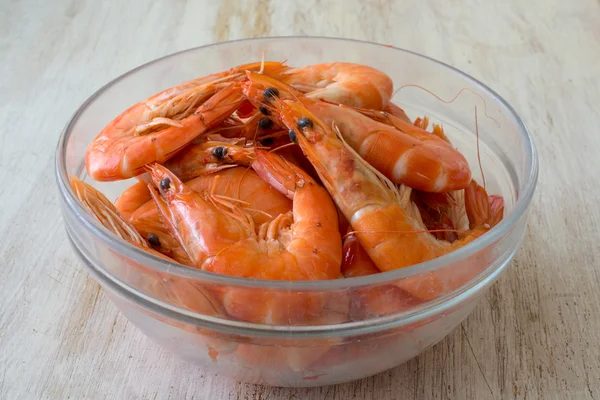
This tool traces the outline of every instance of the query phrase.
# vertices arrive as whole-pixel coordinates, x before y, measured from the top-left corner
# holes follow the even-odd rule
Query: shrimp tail
[[[465,190],[465,206],[469,222],[470,229],[473,229],[478,226],[488,225],[491,218],[490,202],[486,190],[473,179]]]

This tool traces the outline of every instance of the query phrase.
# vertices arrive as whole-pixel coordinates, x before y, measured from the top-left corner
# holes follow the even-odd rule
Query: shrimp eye
[[[270,146],[274,143],[274,139],[272,138],[265,138],[260,141],[263,146]]]
[[[272,121],[268,118],[264,117],[260,119],[258,125],[260,129],[269,129],[272,125]]]
[[[292,129],[290,129],[288,134],[289,134],[290,141],[294,143],[298,143],[297,137],[295,131]]]
[[[311,119],[305,117],[300,119],[299,120],[297,125],[299,129],[311,128],[313,127],[313,123]]]
[[[164,177],[160,182],[160,188],[162,191],[166,191],[169,190],[171,182],[170,178],[168,177]]]
[[[270,87],[269,87],[264,90],[263,94],[266,100],[274,97],[278,97],[279,96],[279,92],[278,89]]]
[[[148,243],[153,247],[157,248],[161,246],[160,240],[156,234],[152,233],[150,233],[147,237]]]
[[[262,106],[259,106],[259,111],[264,115],[269,115],[270,113],[268,109],[264,106],[260,105]]]
[[[227,150],[226,148],[222,146],[219,146],[214,149],[212,154],[215,157],[219,160],[223,159],[227,154]]]

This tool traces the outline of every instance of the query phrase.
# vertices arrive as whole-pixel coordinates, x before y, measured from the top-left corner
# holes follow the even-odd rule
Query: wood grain
[[[461,2],[360,0],[328,2],[318,0],[276,1],[160,1],[96,2],[89,0],[24,1],[4,0],[0,5],[0,138],[0,205],[0,399],[124,398],[167,399],[445,399],[600,399],[600,212],[598,207],[600,166],[598,124],[600,120],[600,5],[596,0],[466,1]],[[507,273],[492,288],[472,315],[446,339],[406,364],[376,376],[347,384],[313,389],[275,389],[233,382],[201,371],[172,357],[147,339],[121,315],[77,261],[67,241],[59,211],[53,173],[54,148],[62,128],[79,105],[100,86],[137,65],[172,52],[217,41],[257,36],[290,34],[339,36],[375,41],[414,50],[450,64],[489,84],[517,109],[534,136],[540,153],[540,177],[525,242]]]

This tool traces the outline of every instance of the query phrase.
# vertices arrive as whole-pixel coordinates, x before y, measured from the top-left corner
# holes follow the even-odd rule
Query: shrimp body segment
[[[381,110],[387,106],[392,96],[393,88],[393,82],[388,75],[374,68],[364,65],[342,62],[334,62],[311,65],[286,71],[282,80],[312,99],[317,100],[325,100],[345,104],[351,106]]]

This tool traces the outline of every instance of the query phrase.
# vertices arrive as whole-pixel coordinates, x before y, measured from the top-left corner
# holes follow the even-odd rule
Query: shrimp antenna
[[[485,190],[486,188],[486,183],[485,176],[483,170],[480,156],[479,139],[478,123],[477,110],[477,106],[475,106],[474,109],[475,121],[476,139],[477,155],[479,168],[482,176],[482,181],[484,189]]]
[[[483,101],[484,105],[484,113],[486,117],[494,121],[497,127],[500,128],[500,122],[494,118],[487,113],[487,104],[483,96],[469,88],[463,88],[450,100],[445,100],[440,97],[431,91],[419,85],[415,84],[406,84],[401,86],[393,93],[392,98],[402,89],[408,87],[415,87],[420,89],[430,94],[436,98],[440,101],[444,103],[449,104],[455,101],[460,95],[463,91],[468,91],[477,96]]]
[[[282,145],[276,148],[270,150],[270,152],[275,152],[285,148],[290,147],[296,145],[295,143],[289,143]]]
[[[264,73],[265,59],[265,54],[263,49],[261,52],[261,67],[259,71],[260,74],[262,74]]]
[[[426,233],[449,232],[461,233],[460,231],[455,229],[436,229],[430,230],[424,229],[426,230],[410,230],[406,231],[394,230],[353,230],[346,233],[342,238],[343,239],[347,238],[350,235],[357,233],[377,234],[382,233],[392,233],[403,234]]]
[[[237,183],[236,194],[238,198],[240,198],[241,188],[242,181],[248,172],[252,167],[251,166],[247,166],[239,179]]]

